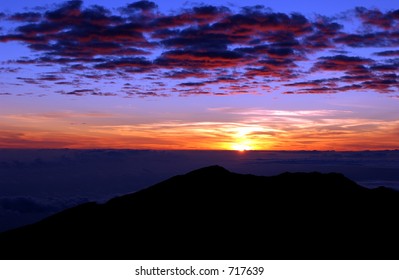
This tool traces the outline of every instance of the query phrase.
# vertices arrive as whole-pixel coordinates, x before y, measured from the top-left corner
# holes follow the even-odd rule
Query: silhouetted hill
[[[399,258],[399,244],[396,227],[396,223],[399,212],[399,193],[387,188],[365,189],[340,174],[300,173],[285,173],[277,176],[265,177],[232,173],[219,166],[211,166],[169,179],[139,192],[115,198],[104,204],[88,203],[66,210],[34,224],[0,234],[0,258],[5,259],[305,259],[374,259]]]

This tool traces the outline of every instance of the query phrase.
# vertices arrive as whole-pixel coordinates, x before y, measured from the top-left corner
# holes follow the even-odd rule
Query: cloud
[[[7,130],[3,128],[0,132],[0,146],[4,148],[12,148],[10,149],[19,148],[24,148],[28,147],[35,148],[52,148],[67,147],[71,145],[75,142],[73,139],[68,139],[69,135],[62,134],[58,135],[53,134],[48,132],[34,132],[30,131],[24,132],[16,132],[15,129]],[[50,140],[50,135],[52,136]]]
[[[137,10],[146,11],[153,10],[157,8],[157,4],[153,2],[143,0],[145,1],[138,1],[127,5],[126,9],[129,10]]]
[[[192,9],[187,11],[186,14],[187,14],[191,17],[196,19],[199,23],[203,24],[217,21],[225,16],[229,15],[232,11],[228,8],[223,6],[216,7],[218,6],[207,5],[202,6],[194,7]]]
[[[196,4],[191,7],[168,13],[161,12],[154,1],[137,1],[116,9],[111,10],[99,5],[85,6],[83,1],[72,0],[43,11],[34,10],[2,16],[6,21],[11,22],[14,30],[0,32],[0,43],[21,42],[35,54],[6,62],[21,67],[59,67],[57,74],[40,74],[36,77],[18,78],[26,83],[42,87],[51,82],[52,86],[73,85],[67,76],[74,75],[75,83],[88,84],[93,79],[122,77],[143,81],[163,79],[165,85],[157,91],[143,86],[132,92],[122,87],[113,94],[102,93],[98,90],[74,88],[70,90],[60,89],[55,91],[68,95],[81,96],[89,94],[107,96],[120,93],[130,96],[167,96],[172,92],[189,94],[185,89],[189,84],[198,88],[197,93],[206,93],[210,85],[216,95],[236,94],[239,87],[243,92],[254,92],[255,84],[266,78],[268,82],[278,83],[282,93],[334,93],[339,91],[374,90],[371,84],[376,83],[376,90],[389,93],[397,86],[380,76],[387,72],[393,72],[398,62],[385,60],[399,56],[395,48],[399,46],[399,10],[385,11],[356,8],[352,14],[359,27],[355,29],[339,17],[333,18],[317,15],[312,17],[296,13],[284,13],[274,12],[260,5],[238,9],[232,9],[222,6]],[[216,78],[222,75],[234,75],[235,82],[242,81],[240,85],[225,86],[226,81]],[[317,72],[326,75],[325,81],[316,83],[310,76]],[[357,48],[373,48],[372,55],[358,56]],[[335,81],[334,72],[342,72],[347,77]],[[331,56],[331,51],[337,51],[342,53]],[[381,52],[374,49],[381,48]]]
[[[376,54],[374,55],[386,57],[395,56],[399,56],[399,51],[397,50],[388,50],[390,51],[385,51],[373,53]]]
[[[116,94],[115,93],[103,92],[96,89],[75,89],[77,90],[69,91],[61,91],[60,93],[64,95],[77,96],[84,96],[88,95],[97,96],[116,96]]]
[[[24,13],[15,13],[8,17],[8,19],[13,21],[30,22],[37,22],[41,19],[42,15],[41,13],[35,12],[26,12]]]
[[[171,51],[163,53],[160,58],[156,60],[156,64],[164,67],[181,68],[183,67],[187,69],[193,68],[194,69],[202,68],[206,69],[223,68],[228,68],[232,67],[237,66],[244,62],[245,58],[241,53],[233,51],[203,51],[179,50],[177,51]]]
[[[71,198],[67,199],[42,199],[34,197],[26,196],[13,196],[11,197],[0,197],[0,208],[3,208],[4,210],[18,213],[22,214],[33,213],[53,213],[69,207],[75,206],[82,203],[87,202],[87,199],[80,198],[72,199]]]
[[[74,148],[85,149],[94,147],[101,148],[166,149],[213,149],[220,150],[231,149],[236,143],[245,143],[255,149],[329,150],[392,149],[397,147],[397,133],[399,125],[393,109],[389,122],[378,112],[373,113],[373,119],[353,111],[345,110],[269,110],[262,108],[250,108],[246,109],[223,107],[210,109],[206,112],[207,120],[198,120],[198,114],[193,114],[184,120],[168,119],[154,117],[150,120],[144,120],[130,116],[114,115],[98,112],[84,114],[76,112],[55,112],[44,114],[29,114],[11,115],[1,118],[0,146],[7,148],[19,148],[28,146],[32,148]],[[202,95],[211,95],[209,91],[202,90],[202,86],[186,87],[182,86],[170,93],[184,97],[191,94]],[[161,98],[162,91],[141,91],[132,87],[127,95],[151,98]],[[251,89],[238,85],[228,89],[235,94],[249,93]],[[317,91],[315,87],[305,86],[298,91],[308,89],[314,94],[334,91],[333,87]],[[387,80],[395,77],[387,77],[376,88],[392,84]],[[371,84],[365,84],[361,87],[372,86]],[[218,89],[217,94],[224,95]]]
[[[176,71],[176,70],[168,72],[165,75],[166,78],[171,79],[178,79],[180,80],[188,78],[209,78],[209,74],[208,74],[204,71],[202,71],[198,69],[189,69],[191,70],[186,70]]]
[[[23,77],[17,77],[17,80],[20,80],[27,84],[39,84],[39,81],[35,79],[31,78]]]
[[[58,81],[66,79],[64,78],[63,77],[56,74],[42,74],[39,79],[39,80],[46,81]]]
[[[211,108],[210,112],[214,114],[221,113],[229,115],[229,121],[212,121],[208,122],[200,121],[168,121],[153,123],[140,123],[133,125],[117,125],[97,126],[91,129],[93,133],[118,135],[117,140],[120,144],[126,141],[134,141],[134,147],[149,148],[145,143],[151,143],[156,138],[157,142],[150,147],[161,149],[168,147],[170,149],[231,149],[236,143],[244,143],[256,149],[287,149],[300,150],[304,149],[341,150],[365,149],[370,148],[389,149],[396,146],[395,138],[395,128],[399,125],[397,121],[387,123],[386,120],[357,118],[353,112],[341,110],[304,110],[300,111],[284,110],[267,110],[255,108],[244,109],[230,108]],[[209,147],[210,142],[213,146]]]
[[[60,7],[54,10],[45,12],[45,16],[46,18],[52,21],[67,21],[67,22],[72,19],[79,17],[81,13],[81,7],[83,3],[83,1],[79,0],[70,0],[60,5]]]
[[[334,38],[334,42],[343,44],[353,48],[380,47],[394,47],[399,45],[398,33],[396,32],[378,31],[378,32],[367,33],[355,34],[343,34]]]
[[[237,42],[244,42],[253,39],[252,36],[256,36],[260,39],[271,39],[275,33],[283,32],[286,33],[291,33],[297,36],[312,33],[312,26],[308,19],[300,14],[293,14],[289,15],[282,13],[275,13],[258,9],[247,8],[241,12],[229,15],[213,25],[209,30],[209,32],[229,35],[231,39]]]
[[[151,68],[152,64],[152,63],[145,58],[143,57],[125,57],[127,58],[114,59],[116,60],[109,61],[95,65],[96,70],[97,69],[117,69],[126,67],[131,68],[139,68],[141,72],[143,69],[147,69]]]
[[[399,62],[395,63],[387,64],[375,64],[372,66],[371,67],[372,70],[380,72],[390,72],[395,73],[397,71],[399,64]]]
[[[372,59],[364,58],[356,56],[336,55],[337,56],[324,57],[320,57],[318,63],[317,61],[314,67],[314,71],[324,70],[333,71],[349,71],[361,69],[366,65],[370,64],[374,61]]]
[[[364,24],[377,27],[388,30],[389,29],[393,27],[397,27],[399,23],[399,10],[391,11],[384,13],[377,9],[372,9],[374,10],[363,8],[365,7],[359,7],[355,9],[356,15],[362,20]]]

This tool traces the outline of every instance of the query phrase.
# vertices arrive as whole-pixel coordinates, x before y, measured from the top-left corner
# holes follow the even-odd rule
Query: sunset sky
[[[301,1],[210,1],[192,2],[181,0],[129,2],[120,0],[52,1],[3,1],[0,5],[0,148],[81,148],[186,149],[323,150],[378,150],[399,148],[399,7],[393,0]]]

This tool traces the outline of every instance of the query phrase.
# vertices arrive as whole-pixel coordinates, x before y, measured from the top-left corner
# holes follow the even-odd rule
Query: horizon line
[[[275,150],[271,149],[267,150],[255,149],[244,150],[222,149],[145,149],[123,148],[28,148],[30,147],[22,148],[16,148],[0,147],[0,151],[3,150],[47,150],[47,151],[54,150],[54,151],[59,150],[65,150],[88,151],[104,150],[127,151],[170,151],[193,152],[202,152],[206,151],[211,152],[233,152],[240,153],[263,152],[380,152],[399,151],[399,148],[395,149],[374,149],[352,150],[345,150],[325,149],[327,150],[319,149],[309,149],[287,150]]]

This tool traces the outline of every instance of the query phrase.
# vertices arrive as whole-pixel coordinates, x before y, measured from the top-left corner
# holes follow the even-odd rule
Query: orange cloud
[[[210,113],[223,116],[223,121],[211,121],[177,120],[145,122],[127,117],[96,112],[88,113],[60,112],[33,114],[7,115],[0,117],[0,124],[2,128],[0,139],[0,147],[5,148],[80,148],[84,149],[99,148],[160,149],[176,149],[229,150],[241,147],[257,150],[349,150],[398,149],[397,140],[399,128],[399,120],[390,121],[365,118],[361,118],[350,111],[338,110],[267,110],[258,108],[242,109],[230,108],[209,108]]]

